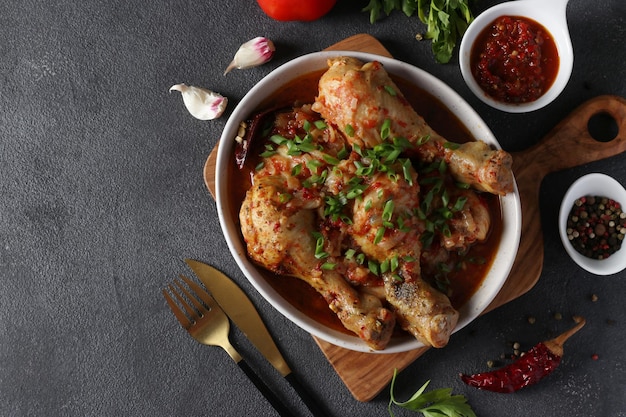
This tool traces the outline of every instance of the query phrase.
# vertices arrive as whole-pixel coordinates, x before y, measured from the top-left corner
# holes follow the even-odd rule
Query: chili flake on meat
[[[480,86],[491,97],[499,101],[513,103],[523,103],[535,101],[547,91],[554,81],[559,68],[559,58],[555,43],[551,35],[541,24],[524,17],[504,16],[497,19],[482,32],[477,38],[472,49],[471,66],[473,75]]]

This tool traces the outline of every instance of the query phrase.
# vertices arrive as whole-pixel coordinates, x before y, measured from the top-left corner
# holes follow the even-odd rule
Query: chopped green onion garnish
[[[305,120],[303,124],[303,129],[307,132],[309,132],[311,128],[311,123],[307,120]]]
[[[454,211],[458,211],[462,210],[464,206],[467,201],[467,197],[462,196],[457,199],[452,209]]]
[[[322,156],[325,161],[329,164],[334,165],[338,165],[340,162],[340,160],[335,157],[332,156],[327,154],[323,154]]]
[[[317,168],[323,165],[321,161],[315,159],[311,159],[307,161],[306,164],[309,169],[314,172],[317,172]]]
[[[402,165],[403,175],[405,180],[409,185],[413,185],[413,181],[412,177],[411,172],[412,165],[410,160],[408,158],[403,160],[402,161]]]
[[[395,272],[399,265],[399,261],[397,255],[394,255],[390,260],[390,266],[391,272]]]
[[[390,270],[390,261],[391,260],[387,259],[380,263],[380,272],[383,274]]]
[[[293,166],[291,171],[291,175],[293,176],[297,176],[301,173],[302,169],[302,164],[298,164],[294,166]]]
[[[271,141],[275,143],[276,144],[281,145],[289,140],[280,135],[273,135],[268,139]]]
[[[389,136],[390,132],[391,120],[389,119],[385,119],[381,127],[380,135],[382,140],[386,140]]]
[[[447,189],[444,189],[442,194],[441,197],[442,203],[444,207],[447,207],[449,203],[449,195],[447,191]]]
[[[393,87],[388,85],[385,85],[384,88],[387,93],[394,97],[397,96],[397,93]]]
[[[316,120],[314,123],[315,127],[320,130],[327,128],[327,124],[322,120]]]
[[[447,165],[444,159],[442,159],[439,164],[438,170],[441,175],[444,175],[447,170]]]
[[[380,267],[378,263],[372,260],[368,260],[368,268],[374,275],[379,276],[380,272]]]
[[[389,199],[385,204],[382,215],[382,219],[385,221],[391,221],[391,220],[395,206],[393,200]]]
[[[326,270],[334,270],[337,264],[329,262],[326,262],[322,264],[321,269]]]
[[[324,238],[321,233],[317,232],[313,232],[312,234],[316,241],[315,255],[316,259],[321,259],[325,258],[329,256],[329,254],[324,251]]]
[[[384,227],[380,227],[377,231],[375,235],[374,242],[374,244],[377,244],[381,242],[384,236],[386,228]]]

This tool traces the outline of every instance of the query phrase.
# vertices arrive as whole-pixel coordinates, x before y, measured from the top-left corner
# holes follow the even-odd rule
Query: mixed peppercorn
[[[626,232],[626,212],[622,211],[620,203],[606,197],[598,196],[585,196],[576,200],[569,214],[567,224],[567,236],[576,251],[589,258],[601,260],[607,258],[620,249]]]

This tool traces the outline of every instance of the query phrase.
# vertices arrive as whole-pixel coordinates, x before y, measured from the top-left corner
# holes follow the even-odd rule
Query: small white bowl
[[[308,54],[290,61],[271,72],[249,91],[234,110],[225,127],[221,137],[216,164],[216,202],[221,227],[230,250],[239,267],[247,278],[269,303],[298,326],[317,337],[330,343],[347,349],[364,352],[374,352],[356,336],[339,332],[321,324],[297,309],[273,289],[260,272],[257,266],[248,258],[245,244],[242,239],[237,214],[240,207],[231,207],[230,197],[231,185],[228,175],[234,162],[235,139],[241,121],[249,117],[264,100],[292,80],[316,70],[326,69],[328,58],[345,55],[355,57],[365,62],[376,60],[382,63],[388,72],[411,82],[427,91],[449,108],[467,128],[471,134],[496,148],[500,146],[493,134],[477,113],[453,90],[437,78],[415,67],[401,61],[367,53],[348,51],[333,51]],[[479,316],[488,307],[504,284],[515,260],[521,234],[521,202],[516,184],[514,192],[500,198],[503,228],[495,259],[481,285],[467,302],[459,310],[460,316],[455,332],[464,327]],[[386,349],[374,353],[391,353],[404,352],[423,347],[422,343],[411,337],[393,337]]]
[[[626,268],[626,244],[622,244],[620,250],[603,260],[591,259],[577,252],[567,237],[567,222],[569,214],[576,200],[581,197],[588,196],[600,196],[609,198],[614,200],[621,204],[623,211],[626,207],[626,189],[617,181],[611,177],[604,174],[596,173],[591,173],[580,178],[571,185],[564,197],[560,208],[559,217],[559,233],[565,249],[571,258],[581,267],[589,272],[598,275],[609,275],[617,273]]]
[[[499,4],[483,12],[470,24],[463,37],[460,46],[459,58],[461,73],[467,85],[480,100],[494,108],[511,113],[521,113],[534,111],[547,105],[559,96],[569,81],[573,66],[574,55],[566,18],[566,7],[569,0],[518,0]],[[559,60],[559,66],[557,76],[551,87],[540,97],[535,101],[524,103],[507,103],[496,100],[489,96],[477,83],[472,73],[470,64],[471,50],[476,39],[485,28],[500,16],[517,16],[529,18],[539,23],[550,32],[556,44]]]

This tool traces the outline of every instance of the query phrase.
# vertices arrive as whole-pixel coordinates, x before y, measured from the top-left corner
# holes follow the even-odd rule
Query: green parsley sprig
[[[388,410],[391,417],[395,417],[392,410],[392,404],[412,411],[420,412],[426,417],[476,417],[474,412],[463,395],[451,395],[451,388],[445,388],[424,392],[431,381],[428,381],[408,400],[404,402],[398,402],[395,398],[393,393],[397,370],[394,370],[393,378],[391,382],[390,399]]]
[[[370,0],[367,6],[362,10],[370,13],[370,22],[374,23],[382,17],[383,13],[388,15],[395,10],[400,10],[410,17],[416,13],[421,22],[428,26],[424,38],[432,40],[432,50],[437,62],[442,63],[448,63],[452,57],[452,53],[457,42],[462,36],[473,19],[469,4],[471,0]]]

